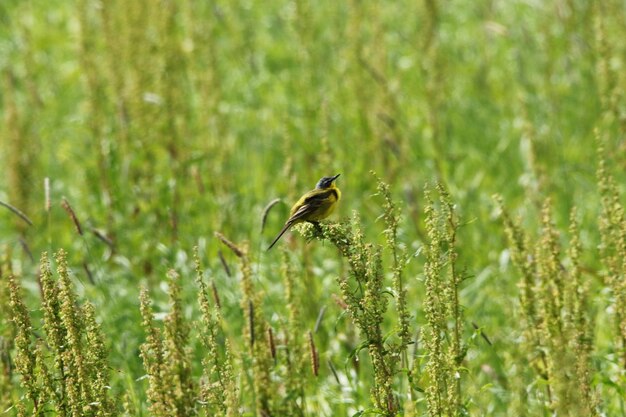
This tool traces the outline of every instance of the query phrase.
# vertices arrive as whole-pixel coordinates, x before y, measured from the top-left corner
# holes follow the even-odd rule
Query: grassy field
[[[139,0],[3,1],[0,5],[0,247],[0,415],[75,416],[626,416],[626,222],[623,211],[626,158],[626,5],[617,0],[360,2]],[[338,174],[343,197],[337,212],[319,229],[296,226],[269,252],[265,250],[288,216],[290,205],[323,176]]]

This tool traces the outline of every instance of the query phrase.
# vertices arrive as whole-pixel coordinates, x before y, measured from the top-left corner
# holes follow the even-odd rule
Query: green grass
[[[66,250],[71,290],[52,261],[51,274],[67,292],[66,316],[78,316],[78,332],[88,345],[90,302],[106,349],[110,387],[100,415],[286,415],[327,416],[360,415],[605,415],[626,416],[626,328],[623,324],[626,227],[623,218],[625,102],[626,10],[621,2],[556,1],[552,2],[304,2],[95,1],[89,0],[37,2],[9,0],[0,3],[0,177],[0,200],[25,213],[32,225],[0,206],[0,413],[30,415],[34,400],[16,362],[35,360],[34,376],[48,415],[70,415],[70,397],[55,362],[64,350],[52,342],[40,283],[40,254]],[[340,207],[321,232],[306,227],[288,233],[270,253],[264,250],[286,219],[290,205],[322,176],[338,174],[343,196]],[[99,386],[92,356],[85,387]],[[222,243],[216,231],[246,253],[240,257]],[[230,389],[207,389],[206,381],[228,381]],[[276,197],[283,200],[269,211],[262,230],[263,208]],[[40,364],[46,362],[58,380],[47,382]],[[403,331],[403,307],[407,313],[409,344]],[[318,360],[317,376],[312,369],[312,344]],[[197,245],[199,262],[199,281],[193,254]],[[19,334],[34,353],[26,356]],[[213,287],[222,303],[216,309]],[[570,288],[573,275],[581,290]],[[96,416],[98,407],[81,412]],[[167,278],[170,268],[181,278]]]

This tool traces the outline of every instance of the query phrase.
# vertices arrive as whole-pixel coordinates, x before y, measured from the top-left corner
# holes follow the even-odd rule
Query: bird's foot
[[[322,229],[319,222],[317,221],[306,221],[309,223],[313,225],[317,233],[322,233]]]

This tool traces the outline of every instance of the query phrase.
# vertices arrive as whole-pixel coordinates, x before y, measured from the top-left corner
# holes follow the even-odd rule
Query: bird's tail
[[[282,236],[293,224],[293,222],[289,222],[289,220],[283,227],[279,233],[271,244],[267,249],[268,252],[277,242]]]

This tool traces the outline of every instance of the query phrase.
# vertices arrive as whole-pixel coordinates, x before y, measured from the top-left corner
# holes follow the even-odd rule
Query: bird
[[[279,233],[268,248],[268,252],[273,247],[286,231],[294,225],[305,221],[316,224],[321,220],[329,216],[334,211],[341,196],[341,190],[335,185],[335,181],[341,174],[330,177],[322,177],[316,185],[315,189],[306,192],[292,207],[290,212],[290,216]]]

